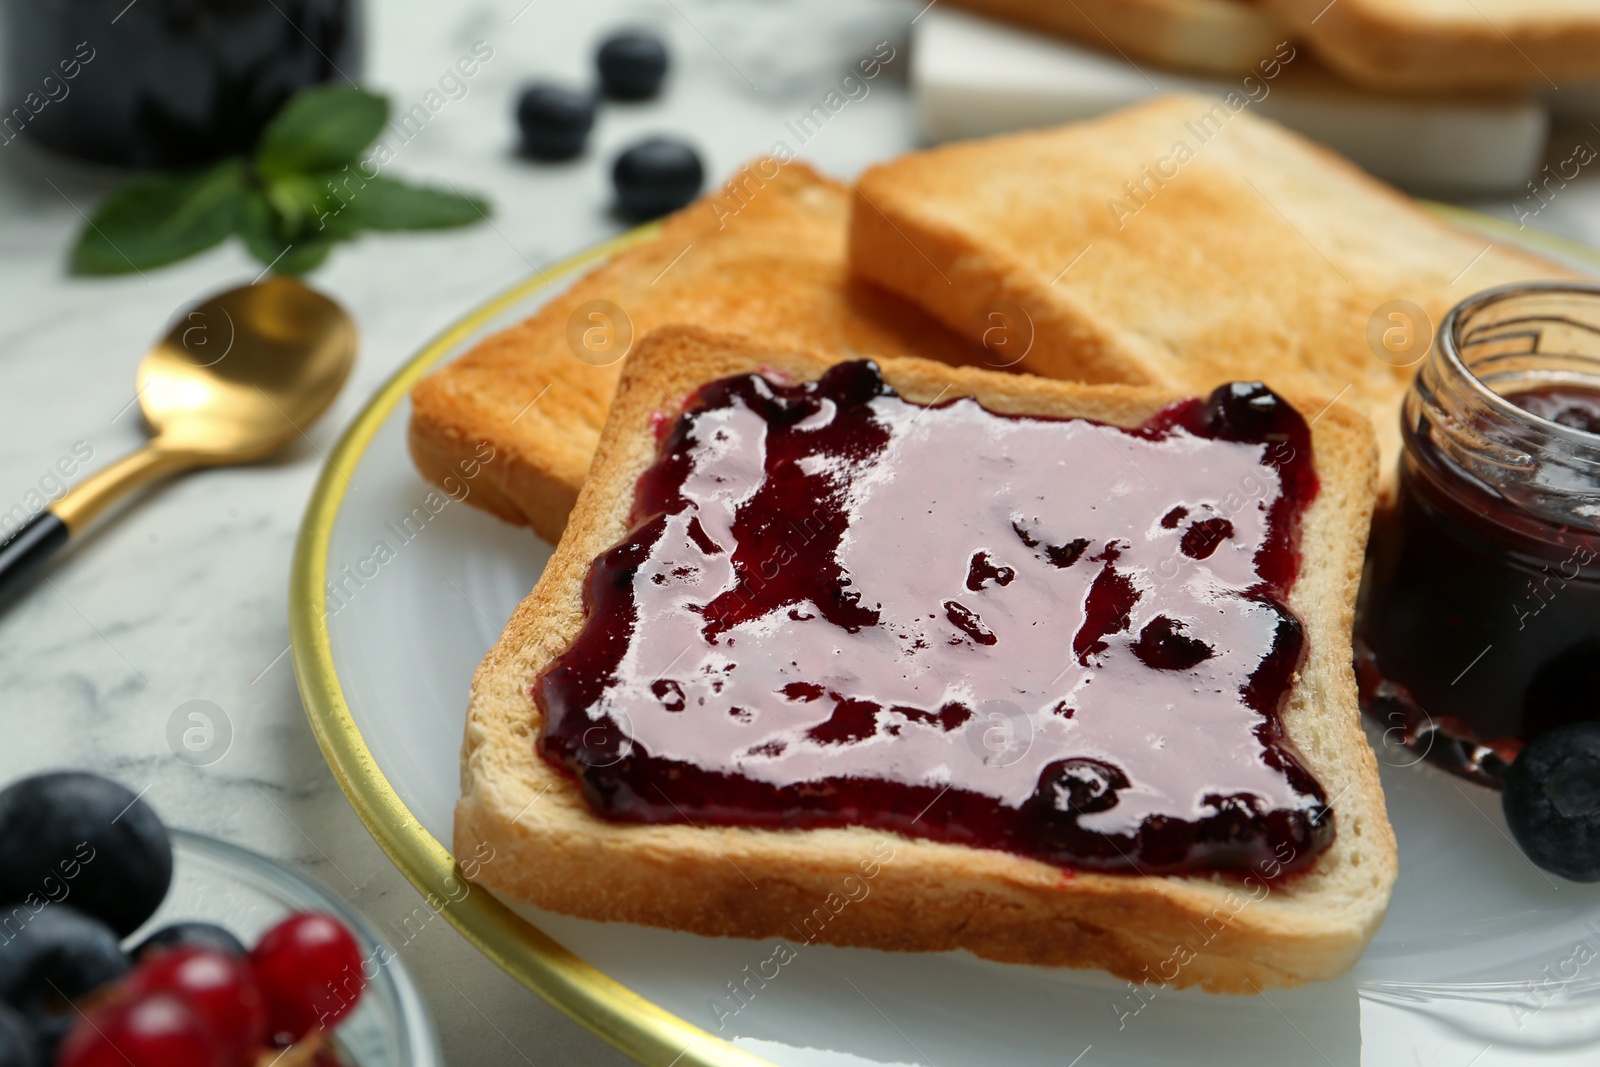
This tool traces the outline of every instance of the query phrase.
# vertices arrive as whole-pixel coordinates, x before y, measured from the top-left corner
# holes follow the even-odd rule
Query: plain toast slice
[[[1152,63],[1207,73],[1237,75],[1253,73],[1260,62],[1272,57],[1275,48],[1288,37],[1281,20],[1253,0],[1075,0],[1066,4],[1052,0],[954,0],[957,6],[982,14],[1014,22]]]
[[[1012,351],[1029,345],[1019,367],[1061,379],[1156,384],[1195,392],[1228,379],[1259,379],[1283,393],[1351,397],[1375,423],[1386,473],[1399,455],[1399,401],[1444,312],[1471,293],[1523,279],[1580,277],[1557,264],[1453,227],[1336,155],[1230,101],[1171,94],[1090,122],[937,147],[873,167],[860,177],[851,233],[851,269],[907,297],[976,340],[1006,339]]]
[[[573,779],[535,752],[542,719],[528,687],[540,670],[568,645],[585,621],[584,583],[592,561],[627,534],[636,480],[657,458],[657,429],[698,386],[723,377],[758,372],[798,381],[815,380],[835,360],[763,348],[690,328],[668,327],[653,334],[628,358],[589,476],[552,560],[475,674],[467,722],[454,838],[456,854],[467,855],[486,842],[497,856],[478,876],[485,886],[515,901],[590,919],[642,923],[715,936],[807,938],[843,945],[924,952],[963,949],[1000,961],[1101,968],[1123,977],[1240,992],[1334,976],[1352,966],[1383,917],[1397,867],[1374,757],[1359,725],[1350,644],[1352,613],[1373,499],[1374,446],[1365,418],[1335,403],[1311,427],[1320,492],[1303,517],[1304,565],[1288,601],[1306,628],[1308,654],[1284,711],[1283,727],[1333,804],[1337,837],[1310,870],[1271,884],[1222,876],[1160,877],[1074,872],[1013,854],[921,840],[864,828],[767,830],[742,827],[626,824],[596,816]],[[995,412],[1091,417],[1122,426],[1141,422],[1175,398],[1168,390],[1063,383],[910,359],[884,359],[878,364],[890,386],[913,403],[971,396]],[[813,911],[849,891],[850,906]],[[1290,399],[1304,413],[1324,404]]]
[[[469,465],[482,466],[467,500],[511,522],[531,525],[539,535],[554,543],[584,479],[617,379],[626,337],[639,338],[664,323],[700,324],[768,344],[870,356],[918,355],[958,362],[977,360],[976,349],[900,298],[850,277],[845,263],[850,189],[799,163],[768,158],[746,165],[725,187],[668,218],[658,236],[608,259],[520,324],[489,337],[463,356],[426,377],[413,390],[408,445],[422,475],[441,485]]]
[[[1323,0],[1263,0],[1263,6],[1288,24],[1331,67],[1356,83],[1392,91],[1456,91],[1554,88],[1559,84],[1600,79],[1600,6],[1589,0],[1342,0],[1332,5]]]

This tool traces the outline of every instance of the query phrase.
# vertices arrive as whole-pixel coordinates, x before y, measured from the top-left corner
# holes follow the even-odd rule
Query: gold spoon
[[[153,433],[148,445],[93,475],[9,535],[0,546],[0,605],[11,598],[51,555],[120,497],[157,479],[193,468],[245,463],[265,458],[293,441],[328,408],[345,382],[357,352],[357,334],[352,320],[337,303],[297,281],[277,276],[212,296],[183,315],[142,360],[137,377],[139,406]]]

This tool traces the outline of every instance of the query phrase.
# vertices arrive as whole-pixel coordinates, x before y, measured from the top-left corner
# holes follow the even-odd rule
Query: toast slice
[[[482,464],[467,500],[510,522],[528,525],[551,543],[558,538],[587,471],[615,385],[626,335],[636,339],[665,323],[702,324],[772,345],[876,356],[918,355],[958,362],[978,360],[978,350],[902,299],[849,277],[845,261],[850,190],[801,164],[768,158],[743,167],[725,187],[670,217],[654,240],[629,248],[590,272],[524,322],[486,339],[462,357],[429,375],[413,389],[408,445],[420,473],[437,484],[454,484],[462,470]],[[595,334],[593,352],[585,339],[590,328],[612,332]]]
[[[1215,74],[1242,75],[1253,73],[1261,61],[1269,58],[1289,34],[1278,18],[1253,0],[1076,0],[1067,4],[1054,0],[953,0],[956,6],[1079,41],[1132,58],[1171,67]]]
[[[1437,325],[1451,306],[1474,292],[1522,279],[1579,277],[1565,267],[1449,225],[1329,151],[1227,102],[1177,93],[1089,122],[942,146],[871,168],[860,178],[851,234],[851,267],[863,277],[901,294],[978,340],[1004,323],[997,336],[1032,335],[1019,368],[1057,378],[1145,384],[1198,392],[1226,379],[1259,379],[1286,395],[1348,396],[1374,421],[1386,476],[1400,452],[1399,403]]]
[[[889,950],[966,950],[999,961],[1100,968],[1126,978],[1240,993],[1334,976],[1351,966],[1382,919],[1396,871],[1396,856],[1373,755],[1359,726],[1350,644],[1352,613],[1373,497],[1374,446],[1364,418],[1334,403],[1310,429],[1321,490],[1302,518],[1303,565],[1288,602],[1305,626],[1308,652],[1283,716],[1284,729],[1333,805],[1338,834],[1309,870],[1262,888],[1218,875],[1171,877],[1076,872],[1006,852],[935,842],[865,828],[791,829],[623,823],[596,816],[573,778],[535,752],[543,723],[529,686],[586,622],[585,581],[592,561],[628,534],[636,480],[657,459],[657,430],[679,402],[707,381],[757,372],[793,381],[815,380],[832,362],[819,356],[768,350],[691,328],[671,327],[656,331],[628,358],[589,478],[552,560],[475,674],[467,722],[454,839],[456,855],[491,846],[497,859],[481,867],[480,883],[512,900],[579,917],[654,925],[714,936],[799,938]],[[1000,413],[1092,417],[1118,426],[1142,422],[1174,398],[1167,390],[1062,383],[909,359],[882,359],[883,376],[904,398],[924,405],[965,395]],[[1202,929],[1210,939],[1170,974],[1179,946],[1193,947]],[[849,906],[813,911],[849,891]],[[1325,407],[1318,401],[1292,403],[1303,413]]]
[[[1331,67],[1357,83],[1381,89],[1405,91],[1444,91],[1554,88],[1569,82],[1600,80],[1600,7],[1589,0],[1342,0],[1330,6],[1325,0],[1263,0],[1264,7],[1281,18]]]
[[[1242,76],[1182,79],[1184,90],[1224,95],[1239,87],[1257,95],[1257,111],[1339,152],[1370,173],[1403,188],[1466,196],[1495,196],[1523,185],[1544,161],[1550,126],[1548,107],[1533,94],[1427,96],[1376,92],[1360,88],[1321,65],[1298,40],[1281,43],[1248,81]],[[917,21],[913,29],[911,86],[926,144],[1034,129],[1097,117],[1179,87],[1179,79],[1153,74],[1072,41],[1045,39],[1036,33],[945,8],[941,3]],[[1419,144],[1449,145],[1448,151],[1418,151]]]

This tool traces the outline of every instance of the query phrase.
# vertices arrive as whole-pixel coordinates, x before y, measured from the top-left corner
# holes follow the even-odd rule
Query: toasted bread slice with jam
[[[1172,94],[1086,123],[942,146],[870,168],[860,179],[851,232],[851,266],[860,276],[900,293],[972,338],[1008,344],[1021,369],[1060,378],[1199,390],[1228,379],[1258,379],[1289,395],[1347,396],[1374,421],[1386,473],[1399,455],[1399,403],[1441,317],[1472,292],[1519,280],[1578,277],[1557,264],[1447,224],[1336,155],[1250,112],[1243,103]]]
[[[1374,445],[1367,421],[1341,404],[1290,400],[1306,419],[1323,410],[1309,430],[1320,489],[1302,518],[1303,563],[1287,602],[1304,627],[1307,655],[1292,681],[1281,724],[1305,766],[1322,785],[1337,821],[1337,836],[1306,871],[1271,882],[1213,873],[1179,876],[1078,872],[1011,852],[953,844],[857,826],[807,829],[621,822],[597,815],[574,777],[538,752],[544,724],[529,687],[585,626],[590,565],[631,532],[636,482],[657,461],[660,437],[686,399],[707,383],[750,373],[789,383],[814,381],[837,361],[671,326],[648,337],[626,361],[593,466],[552,560],[474,676],[453,841],[461,856],[487,842],[497,857],[479,875],[483,885],[512,900],[584,918],[639,923],[716,936],[805,938],[852,946],[917,951],[964,949],[994,960],[1103,969],[1124,977],[1239,992],[1330,977],[1349,968],[1381,922],[1396,872],[1396,852],[1372,753],[1359,726],[1350,642],[1352,613],[1373,499]],[[1139,425],[1177,398],[1167,389],[1065,383],[904,358],[879,361],[884,381],[909,402],[931,406],[970,396],[994,413],[1095,419],[1116,426]],[[1115,458],[1076,473],[1061,493],[1093,494],[1134,482]],[[871,890],[813,923],[814,908],[865,879]]]
[[[977,361],[977,350],[902,299],[849,277],[845,263],[850,190],[800,163],[763,159],[743,168],[726,187],[668,218],[657,238],[621,252],[583,277],[525,322],[485,339],[465,355],[428,376],[413,389],[409,440],[412,457],[423,475],[439,484],[489,454],[468,500],[510,522],[527,524],[548,541],[558,538],[589,465],[628,344],[664,323],[688,323],[744,335],[764,344],[874,356],[918,355],[957,362]]]

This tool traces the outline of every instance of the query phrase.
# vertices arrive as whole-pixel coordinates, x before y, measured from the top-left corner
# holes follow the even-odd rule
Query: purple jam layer
[[[1283,873],[1306,869],[1335,835],[1326,796],[1283,733],[1280,714],[1305,653],[1302,627],[1283,603],[1299,569],[1299,519],[1317,491],[1307,424],[1262,385],[1235,384],[1168,408],[1134,429],[1082,419],[999,415],[966,398],[925,406],[898,397],[870,362],[834,366],[819,381],[783,385],[756,374],[711,382],[692,396],[636,488],[632,532],[590,567],[584,628],[532,686],[543,719],[542,755],[577,777],[594,811],[619,821],[789,828],[860,826],[1033,857],[1070,869],[1164,874],[1215,871]]]

